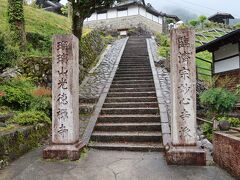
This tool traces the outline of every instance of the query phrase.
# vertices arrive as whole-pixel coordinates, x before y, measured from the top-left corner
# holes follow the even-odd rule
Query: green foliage
[[[40,34],[39,33],[35,33],[29,32],[26,36],[28,44],[28,50],[27,55],[31,55],[47,56],[51,55],[51,44],[52,46],[51,38]]]
[[[192,27],[196,27],[199,23],[199,21],[194,19],[193,19],[188,22]]]
[[[159,46],[158,52],[160,56],[165,57],[166,57],[166,58],[170,56],[170,40],[168,36],[163,34],[157,34],[156,37],[156,41]]]
[[[238,99],[239,102],[240,100],[240,85],[239,83],[236,87],[236,92],[235,93]]]
[[[198,17],[198,19],[202,26],[202,30],[204,27],[204,23],[207,19],[207,17],[203,15],[202,15]]]
[[[30,80],[25,78],[15,78],[10,81],[3,83],[5,84],[0,85],[0,90],[4,92],[5,94],[5,95],[0,97],[0,105],[5,105],[17,110],[21,109],[22,110],[28,109],[33,99],[33,95],[32,97],[31,92],[32,89],[33,91],[34,87]]]
[[[212,88],[208,90],[203,92],[200,96],[200,99],[201,105],[214,114],[224,114],[230,111],[234,108],[236,101],[236,96],[232,93],[225,89],[221,88]]]
[[[14,64],[16,59],[18,59],[19,55],[18,48],[16,48],[9,46],[6,44],[4,39],[3,34],[0,33],[0,72],[3,72],[1,71],[8,67],[12,67]]]
[[[51,116],[51,111],[52,107],[51,103],[51,99],[50,97],[46,97],[34,96],[32,101],[30,105],[30,109],[32,110],[45,112],[48,116]]]
[[[17,115],[9,122],[14,123],[21,125],[35,125],[41,123],[47,124],[50,125],[51,123],[51,121],[49,117],[43,112],[39,111],[35,111],[31,110],[31,111],[22,112]]]
[[[216,119],[219,121],[228,121],[231,125],[233,127],[239,127],[240,125],[240,118],[228,117],[220,117]]]
[[[207,138],[209,141],[212,141],[213,137],[213,128],[212,124],[209,123],[205,123],[201,125],[201,130],[202,128],[203,133]]]
[[[81,57],[81,63],[86,70],[89,70],[95,63],[98,59],[97,59],[101,52],[105,46],[104,40],[99,31],[93,31],[82,37],[80,45]]]
[[[238,23],[234,25],[234,28],[239,29],[240,29],[240,23]]]

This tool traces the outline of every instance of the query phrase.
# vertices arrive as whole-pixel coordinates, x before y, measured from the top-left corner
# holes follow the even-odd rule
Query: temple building
[[[176,22],[180,20],[177,16],[173,15],[169,15],[158,11],[149,4],[145,4],[144,0],[132,0],[128,1],[124,1],[114,4],[111,8],[102,10],[101,11],[97,11],[90,16],[90,17],[86,19],[84,24],[86,27],[112,30],[123,31],[127,32],[133,28],[142,28],[146,30],[154,33],[156,32],[160,33],[167,30],[168,27],[167,20],[170,19]]]
[[[227,13],[217,13],[213,15],[208,18],[209,21],[220,23],[227,25],[229,25],[229,21],[230,19],[234,19],[234,18],[231,14]]]
[[[240,84],[240,33],[240,29],[238,29],[214,40],[201,46],[196,48],[196,52],[198,53],[206,50],[212,53],[212,60],[213,64],[212,69],[212,74],[217,78],[216,85],[217,86],[218,86],[218,82],[222,81],[226,78],[230,78],[232,80],[225,87],[231,90],[232,90],[236,89],[238,84]]]

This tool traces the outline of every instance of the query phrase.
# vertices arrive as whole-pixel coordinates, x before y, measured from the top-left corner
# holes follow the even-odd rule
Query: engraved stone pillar
[[[53,53],[52,58],[53,58],[52,67],[52,129],[52,145],[46,148],[43,152],[43,158],[60,159],[66,159],[75,160],[79,159],[80,155],[79,131],[79,53],[79,42],[77,38],[73,35],[55,35],[53,39],[53,45],[52,49]]]
[[[168,164],[191,165],[205,165],[206,161],[205,152],[202,150],[197,148],[196,144],[197,140],[196,129],[196,76],[195,53],[195,34],[194,30],[188,29],[173,29],[171,32],[171,62],[170,66],[171,70],[171,92],[172,102],[171,131],[172,145],[170,149],[167,153],[167,160]]]

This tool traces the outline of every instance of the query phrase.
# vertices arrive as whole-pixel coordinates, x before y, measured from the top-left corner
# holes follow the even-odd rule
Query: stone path
[[[41,159],[41,149],[29,153],[16,161],[10,166],[4,170],[0,171],[0,180],[63,180],[67,179],[72,180],[147,180],[145,179],[152,180],[232,180],[233,178],[224,171],[217,167],[213,166],[202,167],[180,166],[167,166],[162,153],[150,152],[146,153],[136,152],[125,152],[111,151],[91,150],[84,154],[80,160],[75,162],[63,161],[46,161]]]

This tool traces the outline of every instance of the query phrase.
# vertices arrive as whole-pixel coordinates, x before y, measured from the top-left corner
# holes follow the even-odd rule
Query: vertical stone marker
[[[181,165],[206,165],[206,156],[204,151],[196,147],[197,138],[196,129],[196,76],[195,53],[195,34],[194,30],[189,29],[185,29],[173,29],[171,32],[171,62],[170,66],[171,70],[171,83],[172,107],[171,132],[172,142],[170,150],[167,153],[167,160],[168,164]]]
[[[55,35],[53,39],[53,45],[52,49],[53,51],[52,74],[53,79],[52,84],[52,145],[46,148],[43,152],[43,157],[49,159],[47,158],[56,159],[65,159],[76,160],[80,158],[79,128],[79,53],[79,42],[77,38],[73,35]]]

